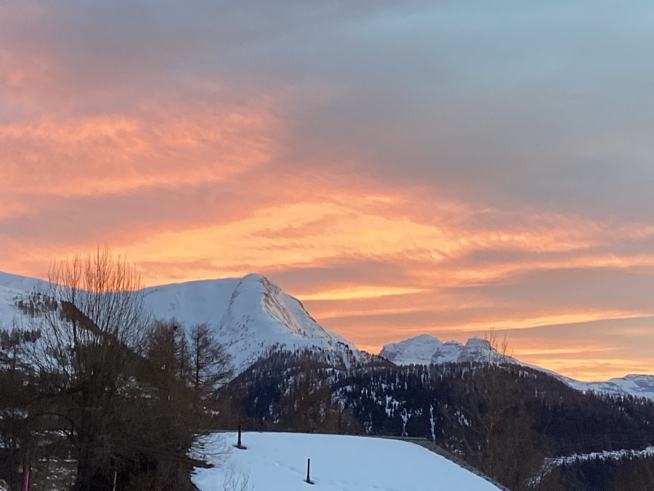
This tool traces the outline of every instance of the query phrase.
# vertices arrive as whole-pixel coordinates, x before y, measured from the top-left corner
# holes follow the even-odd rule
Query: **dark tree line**
[[[330,373],[334,373],[336,369],[331,364],[332,360],[327,360],[318,353],[310,351],[300,351],[292,353],[270,350],[266,355],[222,390],[226,395],[221,400],[231,400],[233,419],[242,423],[250,429],[259,430],[289,431],[311,433],[352,434],[361,433],[361,427],[350,412],[334,399],[328,379]]]

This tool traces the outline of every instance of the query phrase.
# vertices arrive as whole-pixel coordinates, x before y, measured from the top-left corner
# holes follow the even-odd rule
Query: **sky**
[[[654,5],[650,2],[569,1],[519,2],[384,0],[291,0],[185,1],[10,0],[0,3],[0,271],[45,278],[52,259],[91,252],[104,243],[140,268],[145,285],[262,273],[300,300],[324,327],[339,333],[363,349],[376,352],[385,344],[423,333],[461,341],[494,328],[517,358],[587,381],[633,373],[654,373],[654,96]]]

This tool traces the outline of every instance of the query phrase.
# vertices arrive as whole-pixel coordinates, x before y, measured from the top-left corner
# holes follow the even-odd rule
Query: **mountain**
[[[351,343],[340,336],[324,329],[309,315],[300,301],[282,291],[279,287],[262,275],[251,274],[239,279],[208,280],[168,285],[145,289],[145,301],[156,317],[166,319],[175,318],[187,325],[206,322],[214,327],[218,340],[232,356],[235,372],[239,373],[253,363],[268,350],[276,348],[291,351],[308,349],[323,355],[329,362],[349,365],[363,360],[367,357]]]
[[[398,365],[423,364],[429,364],[435,351],[439,349],[443,344],[439,339],[427,334],[424,334],[395,343],[386,344],[378,355]]]
[[[398,365],[423,365],[449,363],[480,362],[505,362],[512,363],[517,362],[512,357],[502,355],[492,348],[489,341],[476,337],[470,338],[464,345],[456,341],[441,342],[438,338],[424,334],[395,343],[388,344],[383,347],[378,355]]]
[[[469,339],[464,345],[456,341],[450,341],[443,343],[437,338],[424,334],[395,343],[384,345],[379,355],[398,365],[408,365],[413,364],[420,365],[454,363],[513,363],[536,369],[546,373],[562,381],[576,390],[612,395],[641,397],[654,400],[654,375],[628,375],[622,378],[615,378],[602,382],[581,382],[533,365],[523,363],[513,358],[499,353],[490,345],[489,341],[475,337]]]
[[[143,292],[146,306],[155,318],[166,319],[175,318],[186,326],[206,322],[214,329],[218,341],[225,346],[231,356],[236,375],[252,364],[263,354],[272,349],[281,349],[291,351],[311,350],[331,363],[348,365],[367,359],[368,355],[361,352],[353,344],[336,334],[323,329],[306,311],[300,301],[282,291],[279,287],[262,275],[252,274],[240,278],[197,281],[146,288]],[[48,292],[47,282],[8,274],[0,272],[0,325],[10,327],[14,318],[23,314],[15,305],[15,300],[35,291]]]
[[[242,410],[238,420],[250,429],[274,431],[307,431],[307,420],[316,432],[361,432],[365,434],[427,439],[486,473],[509,489],[530,489],[524,483],[536,477],[547,480],[540,489],[560,489],[580,491],[609,491],[598,485],[595,476],[603,476],[610,480],[613,474],[624,470],[622,461],[606,466],[592,463],[591,474],[576,471],[587,470],[565,460],[565,469],[544,475],[543,468],[550,460],[579,455],[619,455],[647,458],[654,443],[654,402],[645,399],[601,397],[575,389],[544,371],[522,365],[485,363],[472,366],[462,363],[396,365],[389,362],[365,364],[349,370],[341,370],[315,365],[308,377],[303,357],[275,354],[260,360],[232,382],[231,387]],[[312,415],[299,409],[294,402],[310,398],[322,410]],[[336,406],[340,418],[326,418]],[[616,489],[650,489],[650,487],[620,487]],[[497,453],[490,454],[487,450],[491,444]],[[311,380],[311,385],[298,384],[303,380]],[[559,471],[565,472],[565,482],[560,478]]]
[[[468,339],[465,345],[452,341],[445,343],[433,353],[431,363],[437,364],[453,362],[460,363],[480,362],[499,363],[517,363],[514,359],[509,356],[500,354],[493,348],[488,340],[483,339],[476,337]]]
[[[47,286],[47,282],[42,280],[0,272],[0,288],[4,288],[19,291],[33,291]]]

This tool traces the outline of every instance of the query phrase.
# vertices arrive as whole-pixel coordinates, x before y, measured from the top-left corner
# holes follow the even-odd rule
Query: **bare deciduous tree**
[[[195,421],[193,403],[185,384],[176,373],[168,373],[147,356],[147,338],[152,333],[150,317],[146,311],[138,273],[122,257],[115,258],[105,249],[100,249],[94,255],[53,264],[50,273],[49,307],[41,309],[34,318],[43,335],[30,354],[30,362],[39,373],[41,397],[49,401],[48,412],[55,413],[67,424],[78,462],[75,488],[80,491],[111,489],[116,479],[121,487],[131,486],[130,476],[147,474],[150,485],[139,489],[184,489],[179,477],[189,470],[185,450],[192,442]]]
[[[114,464],[109,425],[117,396],[134,375],[140,358],[135,354],[140,352],[150,319],[145,313],[139,275],[125,260],[112,256],[107,249],[99,249],[94,255],[84,258],[78,256],[68,261],[53,263],[50,270],[48,295],[54,302],[55,308],[44,309],[36,319],[43,334],[41,343],[35,343],[31,361],[45,382],[42,387],[44,397],[57,398],[62,417],[70,423],[72,437],[77,451],[78,465],[76,489],[85,491],[100,488]]]

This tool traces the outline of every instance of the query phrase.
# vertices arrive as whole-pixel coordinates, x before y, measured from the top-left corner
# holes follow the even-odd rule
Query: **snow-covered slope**
[[[282,291],[279,287],[263,276],[252,274],[239,279],[208,280],[154,287],[145,290],[146,303],[158,318],[174,318],[188,325],[206,322],[215,328],[218,339],[230,352],[237,373],[251,365],[268,349],[275,347],[292,351],[309,349],[327,356],[332,362],[349,364],[363,359],[365,355],[356,348],[353,344],[336,334],[325,330],[309,315],[298,300]]]
[[[40,280],[0,272],[0,327],[7,328],[11,326],[14,318],[18,318],[21,314],[20,310],[15,307],[14,298],[22,297],[28,293],[39,291],[46,291],[47,282]]]
[[[1,282],[2,278],[0,276],[0,327],[4,327],[6,328],[11,325],[14,316],[19,314],[19,312],[14,306],[14,298],[23,295],[24,291],[5,286],[3,286]]]
[[[379,355],[398,365],[423,364],[429,364],[433,355],[443,344],[439,339],[427,334],[424,334],[395,343],[388,344],[384,346]]]
[[[24,292],[25,291],[35,291],[42,290],[47,286],[47,282],[41,280],[0,272],[0,287]]]
[[[464,348],[462,344],[456,341],[448,341],[435,351],[430,359],[430,363],[436,364],[449,363],[454,363],[458,362],[459,357]]]
[[[248,478],[251,491],[305,491],[310,488],[320,491],[498,491],[497,487],[446,459],[417,445],[399,441],[367,437],[286,433],[248,433],[243,433],[243,443],[248,449],[238,450],[229,445],[237,441],[234,433],[222,433],[202,437],[193,453],[198,457],[205,455],[208,462],[217,465],[213,468],[195,468],[192,477],[193,483],[202,491],[212,491],[232,488],[224,485],[231,479],[238,484]],[[315,484],[311,486],[305,482],[307,459],[311,459],[311,479]]]
[[[252,274],[241,278],[198,281],[147,288],[143,291],[146,305],[151,310],[154,317],[162,319],[176,319],[188,326],[199,323],[207,323],[215,330],[218,339],[232,356],[235,372],[239,373],[257,360],[263,353],[272,348],[278,348],[292,351],[310,349],[332,362],[349,364],[365,359],[368,355],[362,353],[352,344],[338,335],[323,329],[306,311],[298,300],[285,293],[276,285],[263,276]],[[7,327],[11,325],[14,317],[23,315],[14,304],[14,299],[35,291],[48,292],[47,282],[0,272],[0,325]]]

